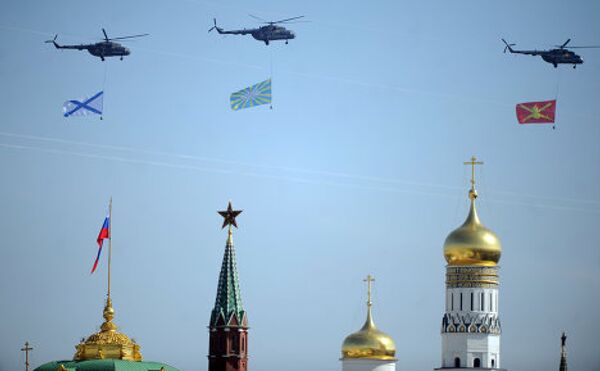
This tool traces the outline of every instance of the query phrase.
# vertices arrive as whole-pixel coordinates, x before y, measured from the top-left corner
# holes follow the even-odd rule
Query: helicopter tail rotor
[[[60,44],[59,46],[56,42],[58,35],[59,34],[55,34],[54,38],[50,40],[46,40],[45,43],[50,43],[55,44],[53,45],[57,48],[60,48]]]
[[[503,51],[505,54],[508,49],[512,54],[513,51],[512,46],[513,46],[517,45],[513,43],[509,44],[505,39],[500,39],[505,43],[506,46],[505,46]]]
[[[209,29],[208,31],[209,33],[215,29],[217,29],[218,32],[219,30],[216,22],[216,18],[213,18],[213,20],[214,26]]]

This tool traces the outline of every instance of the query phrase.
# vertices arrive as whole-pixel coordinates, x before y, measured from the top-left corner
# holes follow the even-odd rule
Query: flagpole
[[[109,202],[109,244],[108,265],[108,284],[107,297],[109,301],[110,299],[111,285],[111,265],[112,243],[112,195]]]

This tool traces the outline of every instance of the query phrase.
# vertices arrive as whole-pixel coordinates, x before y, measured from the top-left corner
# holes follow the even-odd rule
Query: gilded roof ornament
[[[117,326],[112,322],[115,312],[112,306],[112,299],[108,297],[103,312],[103,316],[105,320],[100,327],[100,331],[91,335],[86,339],[81,341],[76,347],[75,360],[104,359],[119,359],[133,361],[141,361],[142,357],[140,350],[140,346],[133,341],[128,336],[117,331]]]
[[[367,282],[367,317],[364,324],[360,330],[346,337],[342,346],[342,359],[360,359],[358,358],[396,361],[395,354],[396,350],[394,341],[390,336],[377,329],[374,323],[372,315],[372,299],[371,295],[373,278],[370,274],[362,281]]]
[[[500,258],[502,249],[500,241],[494,232],[487,228],[481,223],[476,210],[475,201],[478,196],[475,186],[475,166],[484,164],[474,156],[464,165],[471,165],[471,186],[469,191],[470,207],[468,216],[463,224],[448,235],[444,244],[444,255],[449,265],[465,265],[488,266],[495,266],[498,262]]]

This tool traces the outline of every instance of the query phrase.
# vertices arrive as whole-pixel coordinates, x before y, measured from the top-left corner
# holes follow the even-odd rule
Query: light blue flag
[[[231,95],[230,99],[231,109],[235,111],[240,109],[253,107],[258,105],[262,105],[271,103],[271,79],[269,79],[252,86],[233,93]]]

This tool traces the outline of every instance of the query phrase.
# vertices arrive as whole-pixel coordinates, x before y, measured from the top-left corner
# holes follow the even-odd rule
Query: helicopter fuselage
[[[295,34],[283,27],[279,26],[267,25],[269,26],[264,26],[257,29],[252,30],[251,34],[254,39],[265,42],[268,46],[268,41],[281,40],[289,40],[295,38]]]
[[[535,56],[539,56],[546,62],[551,64],[556,68],[560,64],[572,64],[574,69],[579,64],[583,64],[582,58],[574,52],[566,48],[571,39],[568,40],[557,48],[548,50],[518,50],[511,48],[516,44],[509,44],[505,39],[501,39],[505,45],[504,52],[506,53],[507,49],[510,53]],[[598,46],[574,46],[573,48],[595,48]]]
[[[112,42],[99,42],[99,43],[87,45],[86,48],[91,55],[102,58],[107,57],[121,57],[130,55],[130,50],[118,43]]]
[[[569,50],[565,49],[553,49],[546,52],[542,52],[539,54],[543,60],[556,66],[559,64],[571,64],[575,65],[584,63],[581,57],[575,53]]]
[[[262,41],[268,46],[270,41],[281,40],[285,40],[287,45],[288,40],[295,39],[295,33],[285,28],[274,23],[281,23],[281,21],[275,22],[270,22],[266,25],[258,28],[233,30],[225,30],[217,26],[215,18],[214,20],[214,26],[208,30],[210,32],[215,29],[220,34],[247,35],[251,35],[255,40]]]
[[[46,43],[50,43],[54,45],[56,49],[87,50],[92,55],[100,58],[103,62],[106,57],[119,57],[123,61],[123,57],[131,54],[130,50],[114,40],[123,40],[146,36],[149,34],[141,34],[121,37],[113,38],[114,39],[109,38],[104,28],[102,31],[104,35],[104,40],[93,44],[65,45],[61,45],[56,42],[58,35],[55,35],[53,39],[45,41]]]

